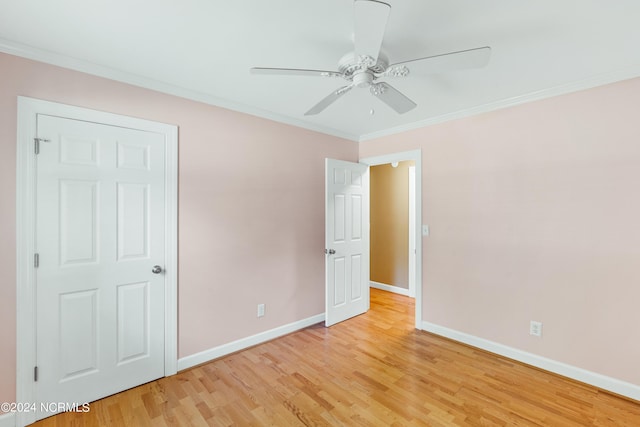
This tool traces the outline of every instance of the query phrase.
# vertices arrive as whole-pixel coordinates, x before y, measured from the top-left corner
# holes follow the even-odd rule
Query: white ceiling
[[[353,0],[109,0],[0,0],[0,50],[183,96],[352,139],[360,140],[482,111],[640,75],[640,3],[636,0],[538,0],[534,1],[502,0],[386,0],[392,7],[382,48],[391,63],[483,46],[492,46],[490,65],[482,69],[394,80],[393,85],[418,104],[417,108],[401,116],[364,90],[353,90],[317,116],[305,117],[305,111],[344,83],[338,79],[297,76],[271,76],[249,75],[250,66],[337,70],[337,61],[353,47]]]

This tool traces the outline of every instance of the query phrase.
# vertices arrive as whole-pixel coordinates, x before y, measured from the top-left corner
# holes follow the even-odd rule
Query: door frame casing
[[[415,169],[415,220],[416,226],[414,231],[415,235],[416,248],[415,289],[415,329],[422,329],[422,290],[423,286],[422,279],[422,234],[421,236],[422,222],[422,153],[420,149],[410,151],[387,154],[373,157],[362,158],[358,161],[369,166],[374,166],[396,162],[409,161],[414,161]]]
[[[18,120],[17,124],[16,205],[16,352],[16,402],[35,404],[35,385],[33,379],[36,362],[36,304],[34,259],[36,238],[36,159],[34,153],[34,138],[43,136],[37,134],[37,115],[42,114],[146,131],[164,135],[165,143],[165,296],[164,376],[177,374],[177,280],[178,198],[178,131],[177,126],[140,119],[84,108],[19,96],[17,102]],[[16,426],[23,426],[36,421],[34,412],[17,412],[16,417]]]
[[[410,166],[408,175],[409,203],[409,245],[408,249],[409,253],[409,279],[408,288],[410,297],[415,298],[416,292],[416,274],[415,274],[417,262],[417,248],[416,250],[417,235],[416,228],[418,225],[416,218],[416,190],[415,192],[416,179],[415,166]]]

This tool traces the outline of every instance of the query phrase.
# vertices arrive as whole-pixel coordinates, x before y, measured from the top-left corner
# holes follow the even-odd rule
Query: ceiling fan
[[[279,68],[254,67],[250,69],[251,74],[314,76],[331,78],[336,77],[345,79],[348,83],[334,91],[306,112],[305,115],[314,115],[318,114],[355,87],[368,88],[371,93],[398,113],[403,114],[415,108],[417,104],[386,82],[379,79],[406,77],[411,74],[423,75],[463,69],[484,67],[488,62],[491,51],[490,47],[482,47],[411,60],[393,64],[389,64],[385,55],[380,52],[387,22],[391,8],[389,4],[375,0],[354,0],[355,21],[354,34],[354,52],[347,53],[339,62],[337,71]]]

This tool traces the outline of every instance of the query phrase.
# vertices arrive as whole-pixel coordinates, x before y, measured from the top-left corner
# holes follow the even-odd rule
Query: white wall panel
[[[97,360],[98,326],[98,292],[95,288],[85,291],[68,293],[60,295],[59,304],[60,340],[60,357],[61,365],[60,377],[62,381],[68,380],[97,370],[98,364]]]
[[[121,169],[148,170],[150,169],[149,160],[149,154],[150,146],[145,144],[138,144],[123,142],[117,142],[117,167]]]
[[[61,265],[68,265],[92,262],[96,262],[98,255],[98,224],[97,211],[99,184],[95,181],[69,180],[61,180],[59,186],[59,194],[60,200],[59,204],[60,250]]]
[[[60,163],[67,165],[97,166],[98,162],[98,150],[99,141],[95,139],[79,138],[66,135],[62,135],[60,138]]]
[[[335,307],[340,306],[346,303],[346,272],[345,257],[334,257],[334,271],[335,287],[333,305]]]
[[[344,194],[336,194],[334,200],[334,238],[334,242],[341,242],[345,240],[346,232],[346,202]]]
[[[123,260],[149,257],[149,209],[148,204],[149,190],[149,186],[145,184],[117,183],[117,227],[118,249],[118,260]]]
[[[149,354],[149,282],[144,282],[117,286],[117,328],[118,362],[119,364],[150,355]]]

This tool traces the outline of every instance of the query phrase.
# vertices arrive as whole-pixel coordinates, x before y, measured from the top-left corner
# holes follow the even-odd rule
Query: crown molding
[[[101,65],[36,48],[16,42],[0,38],[0,52],[65,68],[187,99],[305,129],[357,142],[364,142],[429,126],[515,106],[530,102],[567,94],[629,79],[640,77],[640,64],[596,75],[577,81],[477,106],[374,132],[358,135],[345,132],[329,127],[314,124],[287,116],[221,98],[202,92],[195,91]]]
[[[226,109],[317,132],[353,141],[359,141],[359,136],[328,127],[311,124],[305,121],[224,99],[202,92],[191,90],[120,70],[36,48],[6,39],[0,38],[0,52],[96,76],[191,100]]]
[[[640,77],[640,64],[600,74],[577,81],[517,96],[442,115],[379,131],[361,135],[358,142],[364,142],[429,126],[497,110],[520,105],[526,103],[571,93],[625,80]]]

